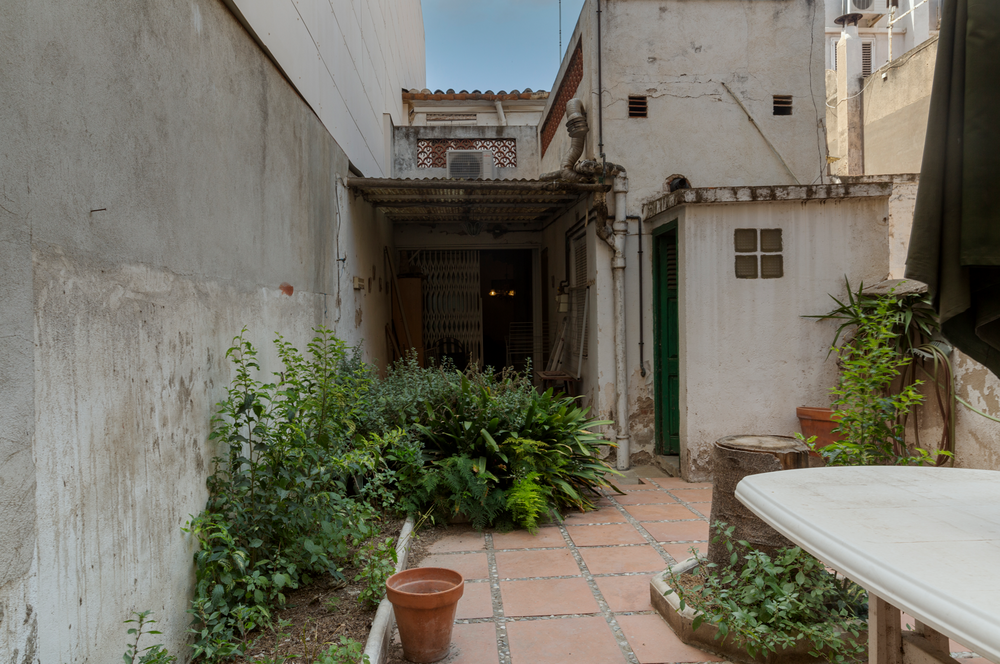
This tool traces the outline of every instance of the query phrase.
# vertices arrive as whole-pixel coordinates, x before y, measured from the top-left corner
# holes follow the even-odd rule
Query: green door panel
[[[666,226],[666,231],[654,236],[654,363],[655,442],[658,454],[673,455],[679,454],[679,386],[678,275],[677,239],[676,224]]]

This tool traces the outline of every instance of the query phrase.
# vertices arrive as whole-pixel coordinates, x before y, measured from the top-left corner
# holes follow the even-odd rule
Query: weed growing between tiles
[[[305,355],[279,336],[274,343],[284,367],[269,380],[261,379],[256,350],[242,331],[227,353],[236,374],[224,400],[218,403],[211,438],[221,446],[208,484],[211,495],[205,510],[186,526],[199,544],[195,554],[196,588],[191,607],[194,659],[217,662],[247,656],[256,643],[294,639],[280,616],[293,596],[301,602],[303,590],[324,592],[354,583],[358,602],[373,608],[384,595],[384,583],[395,563],[394,541],[384,525],[406,513],[429,512],[448,519],[462,513],[477,527],[524,528],[533,531],[550,509],[592,509],[612,469],[597,458],[598,447],[610,443],[590,429],[608,423],[590,420],[572,399],[535,392],[528,373],[458,371],[451,365],[421,369],[413,357],[392,366],[383,380],[327,328],[317,328]],[[301,639],[309,662],[355,662],[360,643],[339,638],[320,644],[303,630]],[[285,661],[289,657],[275,650],[260,660],[258,648],[255,661]]]
[[[745,541],[734,542],[732,535],[734,528],[721,522],[713,523],[714,541],[722,541],[732,556],[728,567],[721,568],[712,563],[704,562],[686,574],[678,574],[670,567],[667,571],[671,589],[666,594],[677,592],[681,610],[689,606],[697,613],[691,629],[697,630],[702,623],[710,623],[719,628],[715,639],[735,642],[753,659],[776,653],[806,641],[812,644],[811,656],[828,658],[838,664],[860,661],[867,656],[867,641],[859,638],[867,623],[867,596],[864,590],[847,579],[837,579],[821,562],[798,547],[780,548],[774,557],[755,549]],[[742,562],[736,549],[736,543],[747,550]]]

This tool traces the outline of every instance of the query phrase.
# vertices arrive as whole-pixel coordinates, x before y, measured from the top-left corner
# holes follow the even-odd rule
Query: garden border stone
[[[382,664],[386,657],[395,621],[391,603],[385,597],[380,601],[364,650],[364,655],[368,656],[370,664]],[[396,546],[397,560],[395,570],[396,574],[406,568],[414,526],[414,520],[412,514],[405,519]]]

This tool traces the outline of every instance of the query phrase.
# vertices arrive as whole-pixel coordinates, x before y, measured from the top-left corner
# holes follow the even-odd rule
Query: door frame
[[[677,295],[679,306],[681,265],[680,238],[677,217],[670,221],[657,226],[650,234],[652,241],[651,252],[654,258],[651,262],[653,287],[653,322],[654,354],[653,398],[654,404],[654,447],[657,454],[672,455],[680,455],[680,422],[673,423],[669,422],[670,412],[664,412],[662,395],[666,388],[662,383],[669,375],[663,370],[665,358],[663,357],[661,328],[664,324],[664,314],[660,305],[662,282],[662,270],[658,243],[664,235],[673,232],[675,236],[678,286]],[[678,305],[678,313],[675,320],[678,350],[677,368],[678,384],[676,393],[671,396],[676,403],[679,421],[681,383],[680,362],[680,318]],[[671,423],[679,431],[675,449],[671,444],[670,437]]]

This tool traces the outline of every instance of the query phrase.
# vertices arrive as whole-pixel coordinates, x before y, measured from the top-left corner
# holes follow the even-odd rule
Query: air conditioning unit
[[[496,172],[493,153],[488,150],[451,150],[446,153],[447,163],[447,177],[455,179],[496,179]]]
[[[889,13],[889,6],[890,0],[843,0],[843,15],[862,15],[857,24],[863,27],[871,27],[876,23],[885,15]]]

